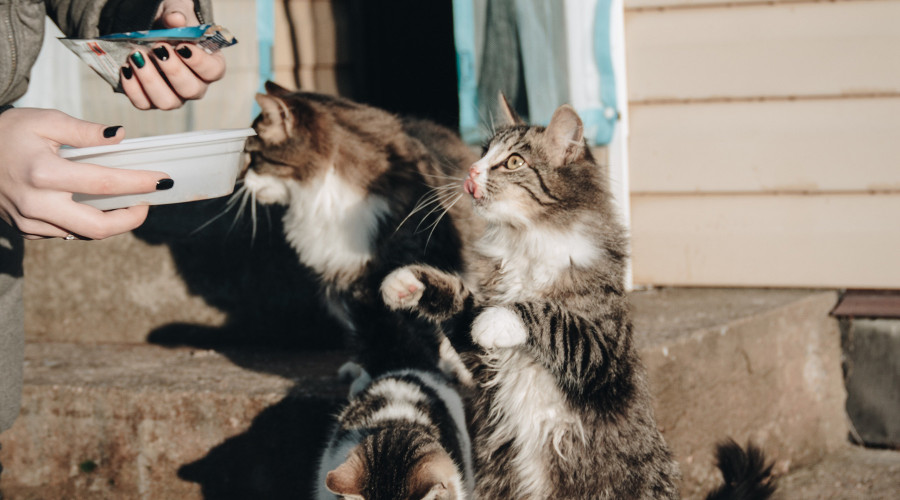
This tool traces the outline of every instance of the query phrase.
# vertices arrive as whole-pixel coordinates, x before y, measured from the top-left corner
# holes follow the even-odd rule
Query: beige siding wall
[[[772,2],[717,3],[693,0],[626,0],[625,26],[631,127],[629,144],[634,272],[634,284],[900,288],[900,29],[900,1]]]

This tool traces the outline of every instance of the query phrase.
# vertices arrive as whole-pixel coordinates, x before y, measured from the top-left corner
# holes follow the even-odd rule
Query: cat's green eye
[[[526,165],[525,161],[522,157],[517,154],[513,154],[507,159],[506,164],[507,169],[511,170],[515,170],[522,167]]]

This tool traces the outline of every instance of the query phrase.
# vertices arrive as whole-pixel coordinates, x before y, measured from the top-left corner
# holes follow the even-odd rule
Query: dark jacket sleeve
[[[107,34],[152,29],[155,15],[162,0],[46,0],[48,13],[64,33],[69,37],[90,38]],[[194,0],[194,8],[201,23],[211,22],[212,16],[210,0]]]
[[[154,29],[153,20],[161,0],[146,0],[142,1],[126,0],[108,0],[100,15],[99,27],[101,35],[105,34]],[[208,3],[200,0],[194,0],[194,9],[201,24],[208,22],[207,18],[211,18]]]

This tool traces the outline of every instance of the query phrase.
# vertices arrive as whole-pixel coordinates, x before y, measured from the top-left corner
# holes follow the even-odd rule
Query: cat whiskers
[[[251,243],[255,238],[257,227],[257,214],[255,193],[248,189],[246,185],[239,181],[239,186],[230,197],[225,207],[220,213],[213,217],[191,232],[192,235],[198,233],[236,207],[238,207],[233,220],[228,230],[229,234],[234,229],[238,221],[242,218],[247,206],[250,201],[251,222],[252,226],[251,237]]]
[[[395,232],[401,228],[412,216],[430,206],[434,206],[422,219],[417,227],[417,231],[421,226],[422,222],[436,210],[443,207],[443,203],[451,198],[453,194],[451,191],[459,185],[457,184],[450,184],[438,187],[432,189],[420,198],[417,203],[411,211],[398,225]]]
[[[394,232],[399,230],[412,216],[426,209],[429,209],[422,217],[416,227],[415,232],[417,233],[423,230],[422,227],[426,220],[436,213],[439,213],[432,223],[428,224],[424,229],[431,229],[425,244],[426,249],[433,233],[443,218],[465,194],[459,189],[460,184],[459,179],[448,176],[442,176],[432,175],[435,177],[445,177],[457,181],[453,183],[433,188],[419,199],[417,203],[411,211],[398,225]]]
[[[190,234],[193,235],[201,231],[224,215],[237,205],[239,201],[241,201],[242,196],[246,190],[245,186],[241,185],[230,197],[224,209],[204,223],[192,231]]]

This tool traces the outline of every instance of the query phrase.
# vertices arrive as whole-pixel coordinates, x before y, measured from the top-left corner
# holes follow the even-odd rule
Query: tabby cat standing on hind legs
[[[503,111],[509,122],[486,145],[483,157],[472,165],[462,188],[471,196],[476,214],[487,222],[484,234],[474,246],[478,254],[463,278],[428,266],[414,265],[394,271],[381,285],[385,303],[398,309],[412,309],[435,322],[471,325],[470,336],[463,326],[450,339],[461,353],[477,353],[472,369],[482,389],[475,404],[476,499],[654,499],[677,498],[679,471],[655,423],[646,376],[633,341],[624,281],[627,243],[602,172],[585,144],[581,120],[570,106],[559,107],[547,128],[524,126],[506,104]]]
[[[268,81],[266,94],[256,95],[262,112],[253,124],[258,136],[249,138],[245,148],[251,160],[238,196],[250,193],[255,202],[283,204],[287,207],[283,220],[285,235],[303,263],[318,275],[327,308],[353,332],[358,360],[372,377],[397,368],[433,369],[438,357],[438,336],[436,326],[408,313],[398,314],[384,306],[378,289],[388,271],[407,264],[424,263],[448,271],[460,271],[466,242],[477,230],[477,223],[467,219],[471,209],[468,203],[453,204],[462,195],[456,187],[476,155],[452,132],[426,120],[402,119],[387,112],[337,97],[305,92],[291,92]]]
[[[605,178],[585,144],[581,120],[570,106],[559,107],[546,128],[524,125],[501,97],[506,124],[490,139],[462,187],[471,197],[477,215],[488,223],[464,277],[419,264],[394,270],[381,285],[385,303],[396,309],[411,309],[433,321],[453,325],[447,329],[454,346],[468,362],[481,388],[474,403],[475,499],[678,499],[678,468],[656,426],[646,374],[635,347],[624,284],[626,237],[615,211]],[[726,483],[708,495],[710,500],[763,500],[772,495],[771,468],[758,448],[728,442],[718,445],[718,462]]]

